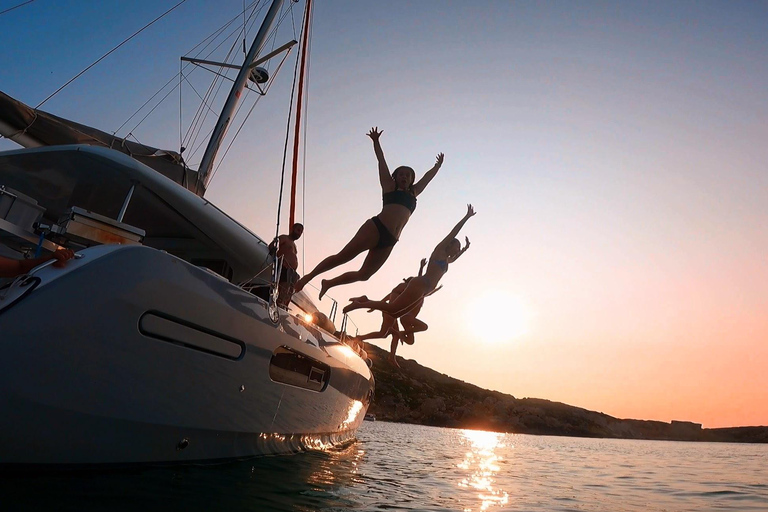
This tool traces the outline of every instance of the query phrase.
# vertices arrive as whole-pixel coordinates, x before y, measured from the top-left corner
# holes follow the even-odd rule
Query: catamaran
[[[7,468],[76,467],[214,462],[325,447],[352,440],[373,396],[374,380],[368,363],[358,351],[343,342],[344,333],[312,320],[322,316],[309,298],[300,291],[286,308],[277,304],[278,261],[273,263],[266,242],[204,198],[213,162],[247,80],[264,81],[256,66],[272,55],[260,56],[282,1],[273,0],[233,84],[198,170],[188,169],[178,152],[158,150],[29,107],[0,92],[0,134],[26,147],[0,153],[0,256],[18,258],[66,247],[76,250],[76,258],[59,267],[48,262],[0,286],[0,466]]]

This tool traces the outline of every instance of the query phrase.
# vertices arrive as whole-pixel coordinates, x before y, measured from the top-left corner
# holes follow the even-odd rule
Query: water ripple
[[[661,442],[544,437],[446,429],[377,422],[364,424],[357,441],[339,450],[258,459],[213,467],[191,467],[102,474],[67,474],[38,476],[2,475],[0,482],[3,510],[124,511],[289,511],[452,511],[475,512],[537,511],[612,512],[678,511],[768,511],[768,472],[764,463],[768,456],[768,445]]]

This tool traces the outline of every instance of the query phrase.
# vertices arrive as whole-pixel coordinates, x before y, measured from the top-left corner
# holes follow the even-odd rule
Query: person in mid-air
[[[428,330],[428,324],[416,318],[422,307],[425,296],[420,300],[405,314],[401,316],[399,320],[403,327],[402,331],[398,329],[398,319],[382,311],[382,323],[379,331],[369,333],[355,337],[359,343],[371,339],[384,339],[391,335],[392,339],[389,360],[392,364],[399,367],[396,358],[396,353],[399,342],[411,345],[414,343],[414,333]],[[405,289],[407,285],[414,277],[403,279],[382,301],[389,302],[396,299]],[[421,260],[417,278],[421,277],[427,262],[426,257]],[[426,295],[430,295],[441,289],[442,285]]]
[[[321,280],[320,299],[332,287],[369,279],[384,264],[398,240],[402,231],[416,207],[417,198],[436,175],[445,159],[443,153],[438,153],[435,165],[416,183],[415,172],[411,167],[403,166],[398,167],[390,174],[379,140],[383,132],[374,127],[367,134],[372,140],[378,163],[379,179],[383,195],[383,210],[376,216],[364,222],[352,239],[341,251],[324,259],[310,272],[304,276],[296,283],[295,290],[297,292],[318,275],[350,261],[363,252],[369,251],[360,270],[347,272],[334,278]]]
[[[343,309],[344,313],[363,308],[382,311],[395,318],[400,318],[413,309],[417,303],[430,293],[435,291],[440,280],[448,270],[448,265],[458,259],[469,247],[469,238],[466,239],[466,245],[463,249],[459,240],[455,238],[468,219],[476,214],[471,204],[467,206],[467,212],[464,216],[451,231],[435,248],[430,257],[425,275],[412,278],[402,292],[396,299],[389,301],[373,301],[364,296],[351,299],[351,303]]]

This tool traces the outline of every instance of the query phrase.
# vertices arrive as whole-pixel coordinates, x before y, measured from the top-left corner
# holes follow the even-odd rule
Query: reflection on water
[[[289,456],[270,457],[206,467],[148,468],[129,471],[27,475],[19,473],[0,473],[0,512],[31,511],[188,512],[283,512],[344,511],[389,512],[393,510],[498,512],[507,511],[543,512],[587,510],[594,512],[710,512],[765,512],[768,508],[768,445],[743,445],[720,443],[687,443],[545,437],[426,427],[378,422],[365,422],[358,432],[358,440],[343,447]]]
[[[478,497],[480,501],[479,510],[484,511],[493,506],[506,505],[509,501],[507,492],[499,488],[495,480],[495,476],[499,471],[498,463],[503,459],[496,451],[505,448],[504,440],[505,434],[490,432],[466,430],[462,430],[461,433],[470,449],[466,453],[464,460],[457,467],[466,471],[469,475],[461,479],[458,485],[461,488],[470,488],[479,492]],[[464,508],[464,512],[471,512],[473,508]]]

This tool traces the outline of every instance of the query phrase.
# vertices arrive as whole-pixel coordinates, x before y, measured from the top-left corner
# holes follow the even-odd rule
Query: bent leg
[[[318,275],[350,261],[358,255],[366,250],[372,249],[378,242],[378,231],[373,222],[369,218],[359,229],[355,235],[339,253],[329,256],[319,263],[312,271],[301,278],[296,284],[294,288],[295,292],[301,291],[305,285]]]
[[[401,368],[397,361],[396,356],[396,352],[398,345],[399,335],[393,332],[393,338],[390,349],[390,354],[388,358],[391,363],[398,368]]]
[[[384,248],[376,248],[369,250],[368,254],[359,270],[347,272],[335,278],[322,281],[321,287],[320,298],[331,288],[341,285],[348,284],[355,282],[368,280],[385,263],[392,251],[393,247],[388,247]]]
[[[393,328],[397,331],[396,324],[396,319],[387,314],[383,314],[383,319],[381,327],[379,331],[370,333],[357,337],[360,341],[364,341],[370,339],[376,339],[385,338],[392,332]]]

